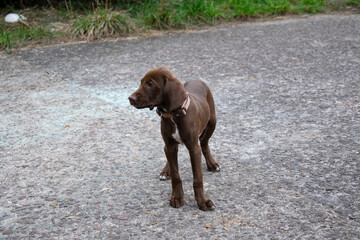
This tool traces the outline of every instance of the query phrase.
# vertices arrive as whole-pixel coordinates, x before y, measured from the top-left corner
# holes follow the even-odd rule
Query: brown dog
[[[140,87],[129,98],[130,104],[137,108],[150,108],[150,110],[157,106],[157,112],[161,117],[161,131],[163,139],[165,143],[165,152],[167,160],[167,164],[161,172],[160,179],[165,181],[170,175],[172,186],[172,193],[170,201],[170,205],[176,208],[181,207],[184,203],[184,199],[182,185],[178,170],[178,162],[177,155],[179,143],[185,144],[190,154],[193,176],[193,186],[198,207],[203,211],[216,209],[213,202],[205,196],[203,188],[203,180],[201,166],[201,150],[206,160],[207,168],[211,171],[220,171],[220,168],[211,155],[208,142],[215,129],[216,123],[216,117],[213,97],[209,88],[203,81],[190,81],[183,85],[170,70],[164,67],[160,67],[151,70],[142,78]],[[199,145],[199,138],[201,147]]]

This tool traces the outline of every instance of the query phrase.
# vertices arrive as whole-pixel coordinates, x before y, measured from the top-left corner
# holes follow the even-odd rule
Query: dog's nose
[[[131,105],[135,105],[137,99],[135,95],[131,95],[128,99],[129,99]]]

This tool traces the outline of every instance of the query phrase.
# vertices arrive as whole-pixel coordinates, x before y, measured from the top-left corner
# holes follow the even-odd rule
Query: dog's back
[[[216,116],[215,111],[215,106],[213,97],[209,87],[208,87],[206,83],[200,80],[190,80],[184,84],[184,86],[187,92],[194,97],[199,101],[205,104],[207,103],[209,107],[210,111],[210,116],[214,117]]]

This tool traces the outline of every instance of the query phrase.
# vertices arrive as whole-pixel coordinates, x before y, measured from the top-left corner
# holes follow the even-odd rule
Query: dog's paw
[[[182,197],[178,198],[177,198],[173,196],[172,196],[170,200],[170,205],[174,208],[178,208],[184,205],[184,199]]]
[[[168,173],[164,172],[160,173],[160,178],[159,176],[160,181],[165,181],[170,179],[170,175]]]
[[[207,165],[208,170],[214,172],[219,172],[221,170],[221,166],[220,168],[219,164],[215,163],[213,164],[211,164]]]
[[[209,199],[207,199],[207,200],[201,203],[198,203],[198,206],[200,210],[205,211],[211,211],[215,210],[215,206],[211,200]]]

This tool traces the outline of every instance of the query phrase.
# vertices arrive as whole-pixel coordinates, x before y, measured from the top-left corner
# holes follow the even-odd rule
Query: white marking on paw
[[[160,180],[165,181],[163,180],[167,180],[167,177],[164,175],[160,175]]]

